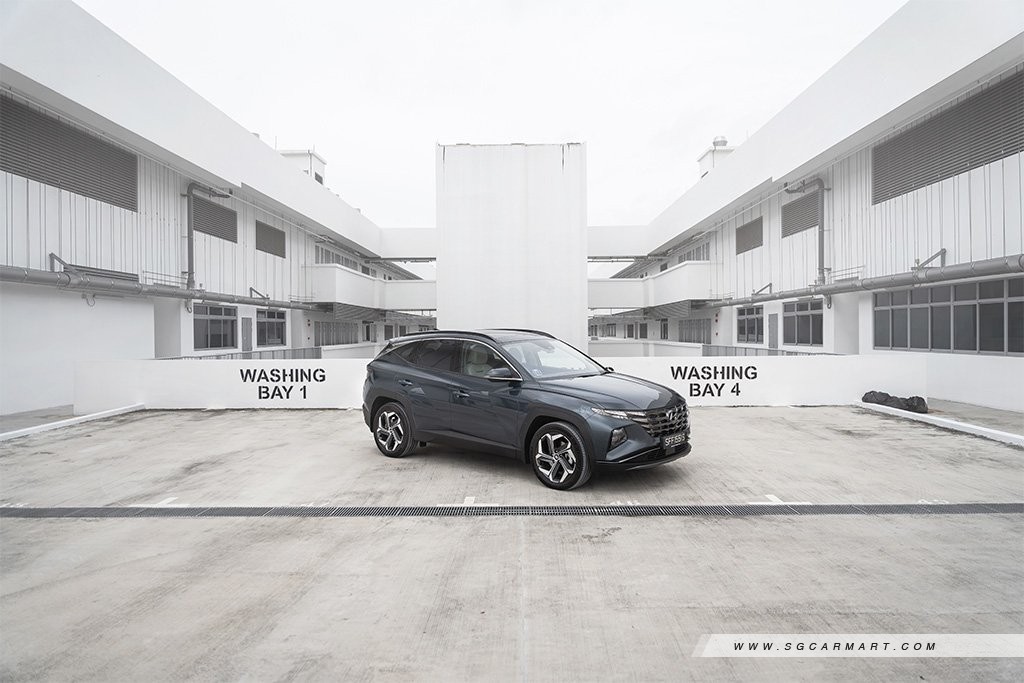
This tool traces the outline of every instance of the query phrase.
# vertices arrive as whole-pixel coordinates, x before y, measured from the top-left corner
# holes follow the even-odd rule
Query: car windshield
[[[530,375],[536,378],[554,378],[601,374],[607,371],[591,359],[564,342],[554,339],[531,338],[519,341],[505,342],[503,346],[513,358],[526,368]]]

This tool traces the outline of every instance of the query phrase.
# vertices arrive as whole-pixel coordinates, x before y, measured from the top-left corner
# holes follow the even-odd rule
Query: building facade
[[[325,159],[311,150],[276,151],[231,120],[71,2],[6,2],[0,16],[0,415],[71,403],[76,362],[85,360],[194,357],[370,357],[387,338],[441,324],[472,327],[500,325],[553,328],[599,355],[670,355],[929,353],[939,377],[976,376],[972,390],[937,379],[937,395],[974,401],[1024,355],[1024,234],[1021,189],[1024,172],[1024,20],[1015,3],[995,0],[975,5],[918,0],[904,7],[741,146],[730,147],[719,138],[701,158],[702,178],[647,226],[586,226],[585,156],[581,145],[438,146],[438,221],[435,229],[382,229],[330,191]],[[587,260],[623,262],[615,277],[586,279]],[[436,261],[437,280],[419,278],[409,262]],[[487,174],[471,172],[485,150]],[[481,220],[500,231],[485,239]]]

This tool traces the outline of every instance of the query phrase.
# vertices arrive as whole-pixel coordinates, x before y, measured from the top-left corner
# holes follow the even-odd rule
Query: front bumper
[[[672,451],[667,451],[660,446],[653,447],[639,452],[622,459],[612,461],[606,460],[599,460],[594,463],[599,469],[622,471],[627,471],[645,469],[654,467],[677,460],[686,456],[690,453],[692,448],[691,444],[688,440]]]

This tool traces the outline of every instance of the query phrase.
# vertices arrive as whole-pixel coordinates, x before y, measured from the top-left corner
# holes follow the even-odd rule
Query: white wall
[[[439,327],[456,328],[518,327],[543,329],[581,348],[585,343],[587,328],[587,251],[585,147],[580,143],[554,145],[440,145],[436,152],[438,249],[437,272],[437,315]]]
[[[927,396],[927,376],[925,360],[919,358],[901,359],[878,356],[804,356],[798,357],[700,358],[601,358],[602,362],[613,367],[618,372],[644,378],[672,388],[694,405],[838,405],[858,403],[865,392],[875,389],[902,396]],[[716,370],[720,373],[743,373],[741,377],[713,378]],[[691,376],[692,372],[712,374],[710,380]]]
[[[367,359],[330,359],[315,361],[107,361],[78,363],[75,375],[75,413],[84,414],[140,403],[151,409],[202,408],[354,408],[361,406],[361,392]],[[926,395],[925,359],[877,356],[736,358],[716,359],[685,357],[659,358],[602,358],[603,362],[621,373],[642,377],[675,389],[694,405],[837,405],[857,403],[865,391],[883,387],[891,393],[902,395]],[[278,381],[242,381],[242,371],[289,370],[322,371],[322,381],[290,379]],[[681,373],[717,371],[737,376],[732,379],[695,379]],[[267,392],[278,392],[267,397],[261,397],[260,386]]]
[[[146,299],[105,297],[101,295],[85,300],[80,292],[59,291],[53,288],[2,283],[0,287],[0,387],[0,415],[71,404],[73,397],[75,362],[116,358],[137,359],[154,358],[154,314],[152,302]]]
[[[606,358],[649,356],[689,357],[700,356],[702,351],[702,345],[698,344],[655,340],[604,338],[589,340],[587,353],[593,357],[602,361]]]

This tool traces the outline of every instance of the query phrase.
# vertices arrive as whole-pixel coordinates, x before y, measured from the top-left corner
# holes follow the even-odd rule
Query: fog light
[[[626,432],[625,428],[616,428],[611,433],[609,450],[613,449],[624,442],[626,439]]]

